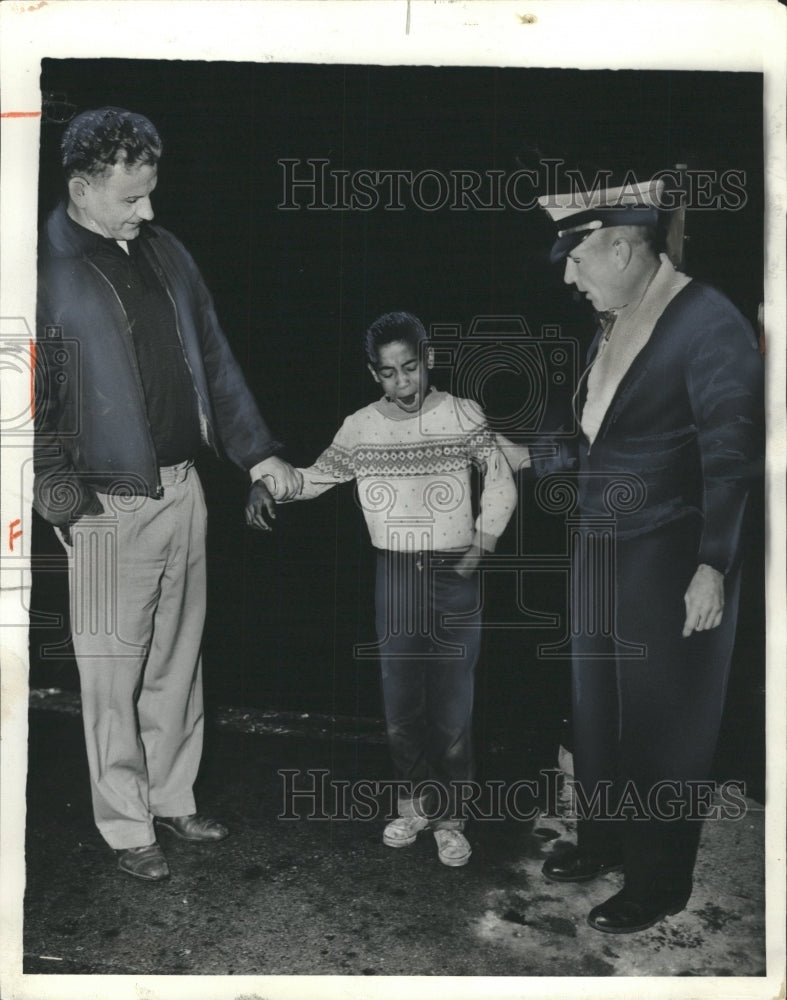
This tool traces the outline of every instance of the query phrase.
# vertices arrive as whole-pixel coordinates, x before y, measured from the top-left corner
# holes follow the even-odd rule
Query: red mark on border
[[[30,361],[30,405],[31,419],[35,420],[35,374],[37,359],[36,341],[32,339],[29,341]]]
[[[14,541],[22,536],[23,532],[21,530],[15,531],[14,529],[21,524],[21,519],[17,518],[9,524],[9,549],[14,552]]]
[[[41,117],[42,112],[38,111],[30,112],[4,112],[0,113],[0,118],[26,118]]]

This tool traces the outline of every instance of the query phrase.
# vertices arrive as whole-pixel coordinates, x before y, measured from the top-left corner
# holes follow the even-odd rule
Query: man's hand
[[[706,564],[701,564],[697,569],[684,596],[686,608],[686,617],[682,633],[683,637],[688,637],[695,631],[709,630],[718,627],[722,620],[724,605],[724,577],[719,571]]]
[[[454,571],[460,576],[464,578],[469,577],[472,572],[476,570],[484,551],[477,544],[473,544],[464,554],[461,559],[454,568]]]
[[[257,464],[251,471],[252,476],[255,481],[264,479],[272,497],[277,501],[284,501],[289,500],[301,493],[303,486],[303,479],[302,474],[288,463],[275,456],[271,457]]]
[[[249,527],[269,532],[273,528],[268,519],[276,520],[275,502],[263,480],[256,480],[251,487],[245,511],[246,523]]]

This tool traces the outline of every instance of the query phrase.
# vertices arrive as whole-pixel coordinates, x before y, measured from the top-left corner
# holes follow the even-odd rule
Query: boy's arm
[[[347,462],[341,460],[335,442],[320,456],[314,465],[306,469],[290,469],[293,475],[301,486],[295,492],[283,493],[274,479],[274,493],[269,489],[265,479],[265,473],[252,483],[245,511],[247,525],[252,528],[267,531],[272,529],[271,521],[276,519],[276,502],[283,503],[293,500],[314,499],[336,484],[354,477],[346,474]]]
[[[296,500],[314,499],[339,483],[353,478],[353,476],[345,476],[335,473],[326,473],[320,464],[330,452],[330,447],[317,461],[314,466],[304,469],[292,469],[292,473],[297,476],[301,486],[298,491],[281,497],[271,493],[264,479],[260,478],[252,483],[245,512],[247,525],[252,528],[267,531],[273,530],[270,522],[276,520],[275,503],[286,503]]]
[[[458,565],[456,570],[462,575],[467,575],[475,569],[483,553],[494,551],[498,539],[504,530],[516,506],[517,500],[517,491],[510,467],[491,432],[485,429],[474,437],[472,448],[473,457],[481,466],[483,474],[483,487],[480,499],[480,511],[476,520],[474,537],[470,548]]]
[[[349,417],[339,430],[330,446],[321,454],[313,465],[307,468],[294,470],[302,477],[303,485],[298,493],[287,499],[300,500],[314,499],[335,485],[353,480],[355,476],[353,457],[354,443],[352,424]]]
[[[335,471],[327,471],[324,465],[320,464],[328,452],[324,452],[314,465],[308,468],[296,469],[303,476],[303,486],[300,492],[289,499],[294,500],[304,500],[313,499],[321,495],[329,489],[338,484],[352,480],[355,476],[339,474]]]

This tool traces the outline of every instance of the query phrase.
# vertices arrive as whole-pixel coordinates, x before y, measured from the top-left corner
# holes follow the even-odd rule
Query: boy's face
[[[376,366],[368,365],[375,380],[382,388],[387,398],[391,400],[404,412],[414,413],[421,409],[428,387],[428,369],[431,359],[430,352],[419,352],[408,343],[401,341],[397,341],[382,346],[379,350]]]

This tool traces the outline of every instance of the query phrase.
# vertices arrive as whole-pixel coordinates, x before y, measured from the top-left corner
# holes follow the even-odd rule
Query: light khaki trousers
[[[201,483],[191,463],[162,469],[163,498],[99,496],[105,508],[104,515],[83,518],[72,527],[73,546],[68,548],[72,638],[80,676],[82,708],[95,823],[108,844],[115,849],[143,846],[154,842],[153,816],[181,816],[195,812],[193,789],[201,757],[203,738],[203,711],[200,649],[206,605],[205,537],[207,518]]]

